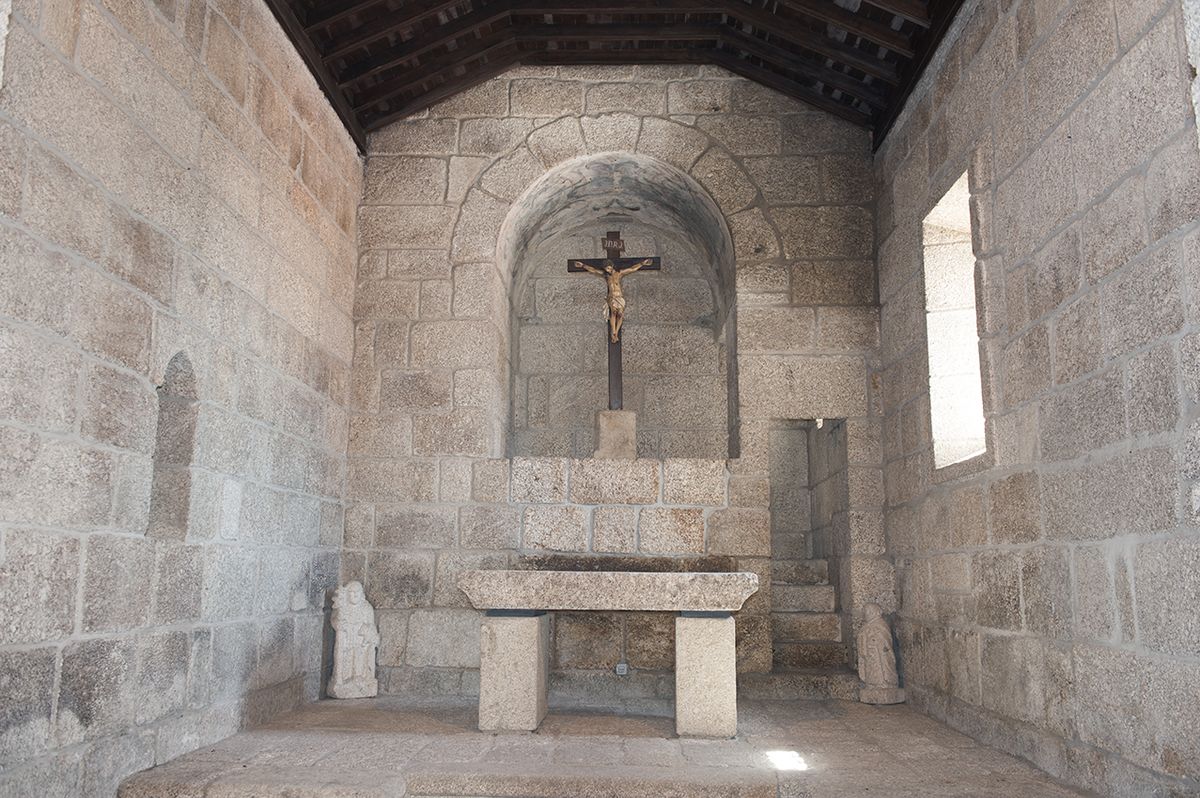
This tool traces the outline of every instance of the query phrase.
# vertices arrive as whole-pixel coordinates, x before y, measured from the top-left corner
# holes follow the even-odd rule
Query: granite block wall
[[[867,134],[749,82],[709,67],[517,68],[428,110],[422,116],[397,122],[371,135],[361,209],[344,578],[362,578],[386,615],[387,691],[406,694],[470,697],[477,688],[477,614],[463,606],[452,575],[463,567],[678,567],[689,559],[759,572],[763,587],[740,623],[742,671],[769,671],[771,663],[770,433],[783,419],[845,418],[852,473],[861,506],[882,513],[878,346],[871,179]],[[506,458],[522,431],[512,413],[533,412],[522,314],[537,310],[539,281],[566,279],[563,247],[583,227],[628,230],[632,255],[650,236],[684,245],[682,256],[668,249],[665,280],[704,278],[712,296],[714,322],[709,328],[665,305],[656,319],[648,291],[655,276],[629,278],[632,310],[625,329],[631,358],[640,325],[656,325],[680,340],[668,343],[667,374],[679,377],[686,359],[724,344],[728,421],[715,436],[737,437],[737,457],[698,458],[696,469],[717,472],[726,488],[722,502],[674,508],[679,502],[656,494],[631,502],[553,499],[554,508],[531,506],[505,488]],[[620,707],[670,696],[659,620],[568,618],[556,631],[551,698]],[[590,303],[583,298],[588,275],[569,275],[578,319],[594,337],[555,333],[544,347],[554,357],[576,363],[594,354],[600,374],[599,287]],[[664,440],[666,426],[697,404],[696,414],[722,407],[719,392],[665,391],[658,430],[646,404],[647,430]],[[577,432],[589,430],[604,392],[562,385],[577,392],[558,399],[562,416]],[[629,468],[671,469],[672,448],[649,445]],[[633,677],[613,677],[609,661],[622,650],[632,665],[635,650],[659,652],[645,658]],[[541,275],[537,254],[544,243],[548,270],[536,279],[533,309],[522,303],[525,270]],[[385,593],[383,584],[412,586],[402,597]],[[878,583],[894,606],[890,571]],[[569,313],[569,305],[550,305],[553,313]],[[641,479],[623,472],[616,484]]]
[[[354,147],[269,12],[262,3],[25,0],[4,6],[0,74],[0,749],[0,793],[7,795],[111,796],[120,777],[205,744],[317,694],[323,665],[325,592],[338,575],[352,332],[350,317],[356,263],[354,229],[362,166]]]
[[[1200,583],[1191,567],[1200,551],[1197,506],[1197,273],[1200,167],[1181,4],[1167,0],[1038,2],[968,2],[917,94],[876,155],[887,539],[901,585],[900,634],[904,678],[913,704],[987,742],[1022,754],[1050,772],[1108,795],[1180,794],[1195,791],[1200,767],[1196,713],[1179,709],[1200,683],[1200,646],[1194,612]],[[987,445],[987,454],[944,468],[932,466],[920,222],[963,172],[969,173]]]

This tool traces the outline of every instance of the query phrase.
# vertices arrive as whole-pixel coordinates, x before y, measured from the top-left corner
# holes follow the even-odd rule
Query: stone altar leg
[[[547,712],[547,690],[549,643],[549,617],[545,613],[489,613],[481,623],[479,729],[483,731],[516,730],[535,731]]]
[[[737,735],[737,703],[735,637],[735,620],[728,613],[683,613],[676,618],[675,699],[676,732],[681,736],[730,738]]]
[[[615,459],[636,459],[637,454],[636,443],[636,415],[635,411],[619,410],[601,410],[596,413],[596,448],[594,458]]]

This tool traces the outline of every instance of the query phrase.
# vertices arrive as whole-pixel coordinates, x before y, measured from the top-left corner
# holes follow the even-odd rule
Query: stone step
[[[834,642],[809,641],[797,643],[775,642],[773,646],[773,660],[775,668],[830,668],[847,666],[847,650],[845,644]]]
[[[860,683],[856,674],[845,667],[830,668],[776,669],[768,673],[741,674],[738,681],[739,698],[747,700],[773,700],[836,699],[857,701]]]
[[[836,611],[836,597],[835,588],[830,585],[809,585],[773,584],[771,594],[773,611],[791,611],[825,613]]]
[[[828,568],[827,561],[822,559],[778,559],[772,561],[772,584],[807,584],[811,585],[828,583]]]
[[[772,612],[772,640],[784,642],[806,642],[810,641],[831,642],[841,642],[842,628],[841,616],[833,613]]]

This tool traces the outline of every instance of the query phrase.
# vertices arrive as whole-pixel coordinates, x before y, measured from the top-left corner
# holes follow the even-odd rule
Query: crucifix
[[[661,266],[660,258],[621,258],[625,245],[618,231],[609,231],[602,240],[602,246],[607,253],[604,259],[590,259],[568,260],[567,272],[587,272],[601,277],[606,280],[607,292],[604,314],[608,329],[608,374],[609,410],[622,410],[623,398],[621,332],[626,302],[620,282],[624,276],[640,270],[659,270]]]

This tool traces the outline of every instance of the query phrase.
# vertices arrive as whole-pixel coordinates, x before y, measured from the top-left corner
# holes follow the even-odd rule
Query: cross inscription
[[[620,281],[627,275],[640,270],[660,270],[662,261],[658,257],[640,258],[621,258],[625,245],[618,231],[609,231],[602,240],[602,246],[607,253],[604,259],[569,259],[567,267],[568,272],[588,272],[606,280],[607,292],[604,314],[607,325],[609,410],[622,410],[623,398],[621,333],[626,303]]]

